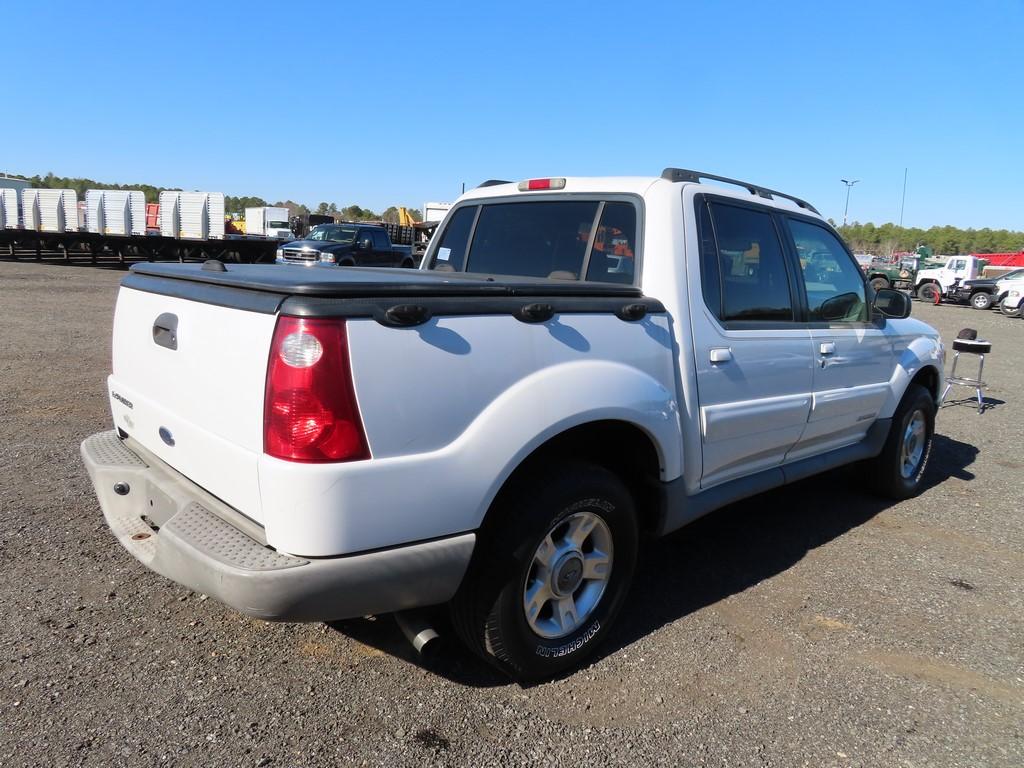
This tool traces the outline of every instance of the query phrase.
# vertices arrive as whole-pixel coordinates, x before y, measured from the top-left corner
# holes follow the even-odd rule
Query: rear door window
[[[711,202],[709,206],[715,235],[715,251],[704,258],[716,257],[720,280],[720,302],[709,302],[709,308],[714,309],[723,322],[737,321],[782,322],[794,320],[794,310],[782,246],[771,215],[767,212],[747,207]],[[705,277],[709,271],[706,264],[704,271]]]

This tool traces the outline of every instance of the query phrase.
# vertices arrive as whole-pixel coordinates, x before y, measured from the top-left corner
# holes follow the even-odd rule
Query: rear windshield
[[[633,284],[637,222],[636,207],[631,203],[616,201],[582,200],[561,200],[471,205],[461,207],[453,213],[441,236],[429,268],[440,271],[465,271],[488,274]]]

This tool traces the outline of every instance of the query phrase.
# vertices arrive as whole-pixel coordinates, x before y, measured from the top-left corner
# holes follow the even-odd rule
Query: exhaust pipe
[[[394,615],[396,622],[404,635],[419,655],[424,658],[429,658],[435,655],[440,646],[440,636],[427,619],[424,610],[413,610],[397,612]]]

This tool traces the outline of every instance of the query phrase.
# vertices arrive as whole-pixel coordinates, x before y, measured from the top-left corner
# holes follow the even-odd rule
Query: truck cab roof
[[[457,202],[515,196],[522,199],[523,193],[554,194],[632,194],[642,197],[661,185],[688,185],[695,184],[708,188],[708,192],[745,199],[816,217],[822,218],[815,208],[800,198],[748,182],[686,169],[666,168],[660,176],[556,177],[543,177],[513,182],[491,180],[472,190],[467,191]]]

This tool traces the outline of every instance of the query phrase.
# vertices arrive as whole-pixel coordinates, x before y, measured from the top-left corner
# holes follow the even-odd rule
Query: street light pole
[[[859,180],[851,180],[841,179],[841,182],[845,184],[847,188],[846,201],[844,211],[843,226],[846,227],[850,195],[850,192],[853,185],[859,182]]]

